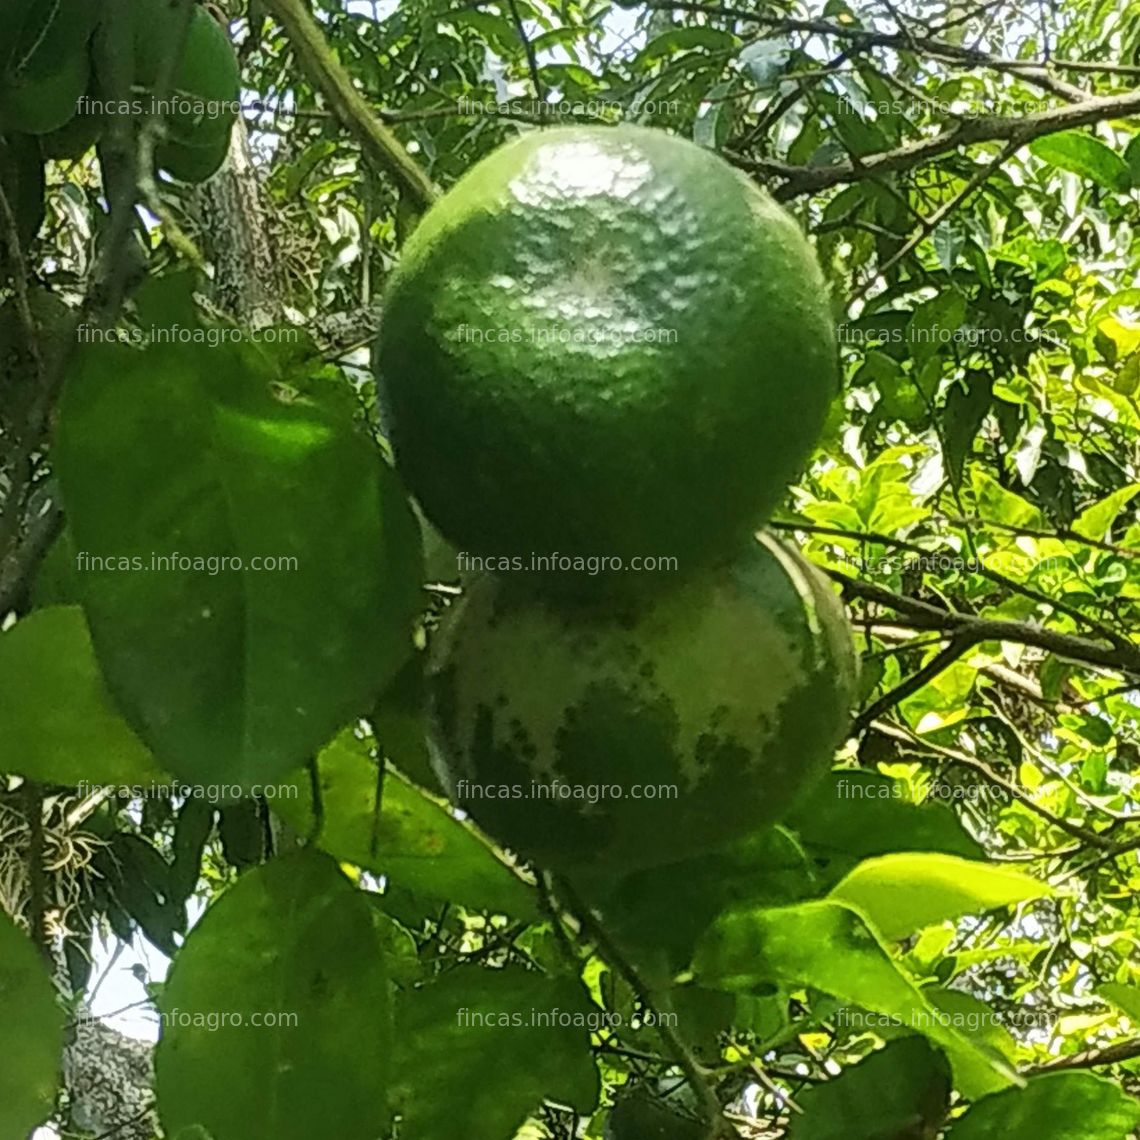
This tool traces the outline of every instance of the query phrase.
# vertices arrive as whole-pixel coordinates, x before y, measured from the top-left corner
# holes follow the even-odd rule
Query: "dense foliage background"
[[[222,6],[242,64],[244,112],[225,172],[197,191],[147,174],[154,121],[119,123],[98,151],[47,165],[46,221],[23,242],[5,189],[0,359],[0,764],[0,900],[14,921],[0,917],[0,1138],[20,1138],[50,1118],[65,1137],[155,1136],[146,1058],[139,1101],[83,1109],[74,1042],[108,947],[145,941],[177,963],[169,985],[146,979],[164,1020],[157,1060],[158,1113],[171,1140],[232,1139],[388,1136],[390,1103],[403,1140],[686,1137],[1111,1139],[1139,1134],[1140,651],[1140,6],[1135,3],[667,3],[412,0],[391,4],[251,0]],[[456,554],[428,533],[425,564],[398,484],[370,476],[383,426],[368,365],[379,297],[402,241],[432,195],[517,132],[581,121],[645,123],[695,139],[767,186],[810,234],[831,285],[846,382],[814,461],[773,522],[842,588],[863,654],[862,703],[836,773],[779,829],[733,850],[614,883],[600,900],[514,864],[441,806],[424,751],[416,654],[405,662],[400,630],[422,608],[421,647],[458,587]],[[225,575],[202,566],[92,574],[81,560],[90,551],[293,556],[297,572]],[[178,343],[139,345],[156,328],[187,330]],[[199,794],[155,795],[168,771]],[[217,784],[266,784],[234,802]],[[130,725],[166,725],[145,747]],[[514,1016],[483,1026],[463,1012]],[[112,327],[133,344],[99,343]]]

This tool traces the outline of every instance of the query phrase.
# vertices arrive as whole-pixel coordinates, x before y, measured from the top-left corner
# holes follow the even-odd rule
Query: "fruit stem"
[[[703,1140],[718,1140],[722,1137],[738,1140],[738,1133],[724,1117],[722,1107],[705,1071],[667,1017],[660,1016],[660,1003],[654,1000],[650,987],[642,978],[639,972],[615,943],[596,916],[582,900],[569,882],[560,877],[555,880],[559,894],[582,931],[593,941],[597,950],[609,965],[623,977],[646,1012],[656,1013],[655,1027],[665,1047],[681,1069],[699,1101],[701,1117],[706,1129]]]

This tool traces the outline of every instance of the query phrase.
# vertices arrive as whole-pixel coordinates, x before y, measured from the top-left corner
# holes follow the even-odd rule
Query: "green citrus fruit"
[[[196,19],[193,12],[186,13],[185,5],[177,0],[132,0],[130,9],[134,55],[134,85],[144,89],[151,89],[157,84],[161,70],[167,59],[177,51],[179,38],[183,33],[183,27],[189,28],[188,20]]]
[[[707,1128],[697,1119],[691,1116],[683,1116],[671,1105],[640,1085],[620,1095],[608,1116],[605,1127],[604,1140],[702,1140],[707,1134]]]
[[[204,182],[216,172],[225,160],[235,114],[234,107],[240,95],[240,68],[227,33],[204,9],[198,8],[193,13],[174,81],[171,112],[166,116],[166,141],[155,151],[159,164],[177,179],[189,182]]]
[[[506,846],[554,869],[608,872],[658,865],[724,845],[778,818],[799,791],[826,771],[845,732],[856,672],[851,637],[841,604],[830,586],[798,555],[766,536],[739,558],[716,564],[664,591],[567,607],[521,589],[519,579],[483,577],[471,587],[440,634],[430,678],[433,757],[452,799]]]
[[[156,157],[160,166],[174,177],[185,182],[198,183],[205,182],[222,166],[228,152],[229,138],[224,136],[219,139],[200,145],[184,142],[167,142],[156,148]]]
[[[80,99],[86,91],[90,73],[90,63],[87,51],[83,49],[62,60],[58,69],[40,78],[21,81],[0,88],[0,123],[6,129],[33,134],[45,134],[59,130],[76,116]]]
[[[60,128],[76,114],[78,100],[85,92],[90,71],[88,47],[99,13],[99,6],[88,0],[55,0],[27,3],[20,0],[7,0],[8,18],[3,25],[12,38],[6,43],[0,63],[0,124],[4,129],[41,135]]]
[[[461,549],[493,555],[554,551],[579,555],[672,555],[693,567],[769,513],[806,462],[837,388],[836,345],[825,285],[812,251],[792,219],[761,189],[710,151],[663,132],[624,126],[561,128],[531,132],[483,159],[427,213],[407,243],[388,288],[378,354],[399,466],[428,517]]]
[[[203,8],[196,8],[192,16],[173,84],[174,113],[167,117],[168,138],[195,147],[205,147],[228,137],[235,117],[233,106],[240,96],[240,68],[226,30]]]

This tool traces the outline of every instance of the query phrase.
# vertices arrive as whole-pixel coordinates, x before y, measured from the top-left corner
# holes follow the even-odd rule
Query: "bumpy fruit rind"
[[[675,861],[727,844],[777,819],[797,795],[825,772],[847,728],[856,670],[851,636],[841,604],[830,586],[799,555],[766,536],[741,557],[644,598],[569,608],[556,606],[515,580],[484,578],[473,584],[438,640],[431,678],[433,756],[450,797],[500,842],[541,865],[566,870],[625,870]]]

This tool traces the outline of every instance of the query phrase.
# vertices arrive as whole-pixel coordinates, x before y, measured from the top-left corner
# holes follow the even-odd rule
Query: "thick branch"
[[[908,626],[920,629],[941,629],[970,635],[976,642],[1003,641],[1043,649],[1067,660],[1140,677],[1140,647],[1130,644],[1111,646],[1090,639],[1048,629],[1033,623],[1001,619],[988,619],[945,609],[896,593],[878,585],[853,578],[838,571],[828,569],[829,576],[840,583],[846,597],[856,597],[885,606],[904,616]]]
[[[344,69],[331,53],[322,33],[301,0],[267,0],[266,5],[286,31],[306,79],[323,94],[341,124],[357,138],[367,158],[379,169],[391,174],[419,208],[426,208],[434,199],[437,192],[429,177],[410,156],[394,133],[379,121]]]
[[[957,126],[931,137],[912,141],[890,150],[862,156],[857,162],[844,162],[820,167],[794,166],[772,159],[757,159],[737,154],[732,156],[736,164],[753,173],[783,182],[772,191],[778,199],[785,200],[838,185],[874,178],[887,173],[911,168],[963,147],[984,142],[1000,141],[1019,147],[1046,135],[1140,114],[1140,91],[1132,91],[1123,95],[1087,98],[1079,102],[1023,116],[982,116],[961,121]]]
[[[1140,1057],[1140,1038],[1132,1038],[1100,1049],[1088,1050],[1077,1054],[1060,1057],[1025,1070],[1025,1075],[1079,1069],[1086,1069],[1116,1064]]]

